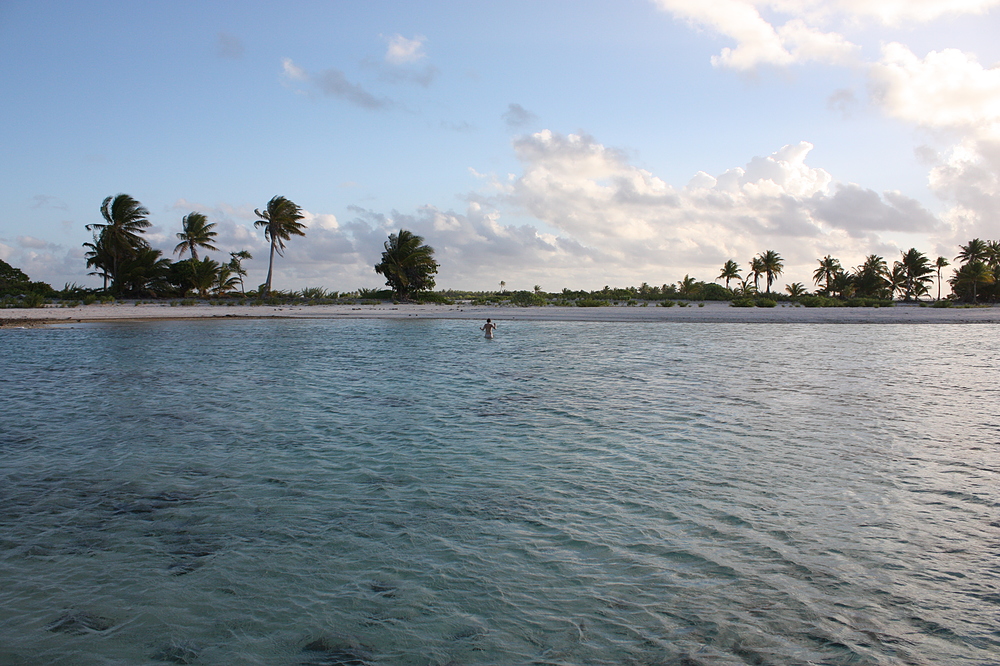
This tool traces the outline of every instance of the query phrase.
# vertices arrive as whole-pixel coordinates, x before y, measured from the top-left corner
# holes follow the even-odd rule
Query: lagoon
[[[2,331],[0,350],[0,662],[71,664],[151,663],[262,664],[982,664],[1000,661],[1000,468],[996,376],[1000,344],[994,325],[767,324],[503,321],[495,340],[484,340],[476,322],[456,320],[342,320],[144,321]]]

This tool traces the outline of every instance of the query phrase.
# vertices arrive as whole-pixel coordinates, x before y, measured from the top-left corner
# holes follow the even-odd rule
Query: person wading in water
[[[493,339],[493,331],[498,327],[493,323],[489,317],[484,325],[479,329],[485,331],[485,338],[489,339]]]

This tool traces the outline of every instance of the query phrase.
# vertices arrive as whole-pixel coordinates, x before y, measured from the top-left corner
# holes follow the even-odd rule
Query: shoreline
[[[705,302],[704,307],[696,304],[685,307],[629,306],[608,306],[591,308],[546,306],[536,307],[416,304],[332,305],[233,306],[200,304],[189,306],[171,306],[167,304],[106,304],[82,305],[71,308],[49,307],[34,309],[0,309],[0,328],[34,328],[69,324],[156,321],[260,319],[399,319],[411,318],[473,320],[484,320],[488,317],[497,320],[640,323],[841,324],[1000,324],[1000,306],[934,308],[917,304],[898,304],[888,308],[808,308],[781,304],[773,308],[733,308],[726,302]]]

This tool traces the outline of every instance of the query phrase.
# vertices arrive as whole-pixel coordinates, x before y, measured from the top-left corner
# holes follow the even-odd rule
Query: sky
[[[426,238],[440,264],[436,287],[447,289],[581,289],[674,283],[688,275],[711,282],[730,258],[745,270],[754,255],[773,249],[785,260],[777,288],[798,281],[810,287],[818,259],[831,254],[849,269],[875,253],[893,263],[909,247],[951,260],[970,238],[1000,239],[1000,0],[502,0],[494,3],[319,0],[279,2],[3,0],[0,4],[0,195],[0,258],[59,289],[66,283],[100,286],[85,266],[84,251],[104,198],[126,192],[150,210],[149,243],[172,258],[183,216],[198,211],[217,227],[217,261],[243,249],[251,251],[248,285],[264,282],[269,250],[253,213],[278,194],[303,207],[306,237],[293,237],[275,264],[274,289],[324,288],[341,291],[383,286],[374,270],[389,234],[403,228]]]

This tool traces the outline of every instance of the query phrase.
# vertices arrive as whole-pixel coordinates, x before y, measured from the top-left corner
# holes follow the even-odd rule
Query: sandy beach
[[[246,306],[143,304],[122,303],[80,306],[70,308],[50,307],[35,309],[0,309],[0,327],[6,328],[123,321],[250,318],[333,319],[392,319],[415,318],[484,320],[488,317],[500,322],[512,320],[547,321],[689,323],[902,324],[1000,324],[1000,306],[936,308],[915,304],[898,304],[889,308],[806,308],[788,304],[770,308],[735,308],[724,302],[707,302],[702,306],[696,304],[685,307],[617,306],[591,308],[571,307],[536,307],[392,304],[364,305],[318,305]]]

